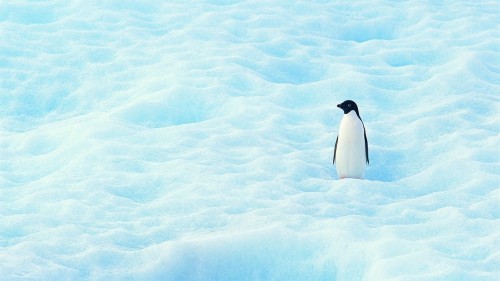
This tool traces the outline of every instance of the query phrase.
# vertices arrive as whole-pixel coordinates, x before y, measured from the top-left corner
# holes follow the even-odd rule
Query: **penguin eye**
[[[351,107],[351,104],[348,104],[348,107]]]

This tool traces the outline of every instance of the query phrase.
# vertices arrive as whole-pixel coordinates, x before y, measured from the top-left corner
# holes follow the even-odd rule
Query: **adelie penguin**
[[[344,114],[341,122],[336,141],[333,159],[333,163],[336,167],[337,172],[339,179],[350,178],[364,179],[366,167],[369,163],[368,148],[368,143],[364,124],[360,116],[356,103],[350,100],[347,100],[336,106],[343,110]]]

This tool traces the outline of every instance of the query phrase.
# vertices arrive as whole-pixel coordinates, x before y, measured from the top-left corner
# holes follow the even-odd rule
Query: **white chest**
[[[362,123],[353,110],[349,113],[344,115],[341,121],[338,136],[336,154],[336,167],[339,178],[364,178],[366,166],[365,144],[364,135],[364,128]]]
[[[344,114],[340,124],[339,133],[339,139],[341,138],[346,141],[352,142],[356,142],[360,140],[364,143],[364,130],[363,125],[360,119],[359,119],[354,111],[349,112],[351,113]]]

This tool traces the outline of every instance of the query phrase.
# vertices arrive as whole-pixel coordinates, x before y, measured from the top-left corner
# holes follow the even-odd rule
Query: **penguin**
[[[359,110],[356,103],[351,100],[347,100],[336,106],[343,110],[344,114],[340,124],[337,138],[335,144],[333,159],[333,163],[336,167],[337,172],[339,179],[349,178],[364,179],[366,167],[369,163],[368,148],[368,144],[365,127],[359,113]]]

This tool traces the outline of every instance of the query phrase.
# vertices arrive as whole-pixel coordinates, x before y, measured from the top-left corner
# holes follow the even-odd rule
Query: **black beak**
[[[341,108],[341,104],[338,104],[337,107]]]

